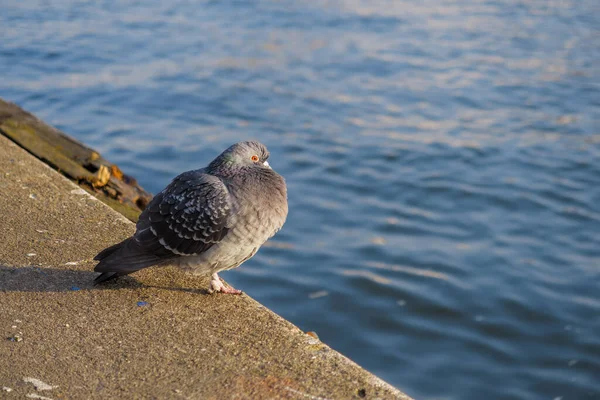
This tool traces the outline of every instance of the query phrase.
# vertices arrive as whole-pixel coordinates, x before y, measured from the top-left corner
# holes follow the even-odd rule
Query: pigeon
[[[212,161],[207,167],[182,173],[152,199],[140,216],[133,236],[100,252],[94,259],[99,261],[94,270],[102,273],[95,279],[95,283],[100,283],[153,266],[175,265],[198,275],[211,276],[209,293],[218,292],[229,294],[241,294],[242,291],[224,285],[217,273],[221,271],[236,268],[256,254],[262,244],[282,228],[288,214],[287,191],[284,178],[272,169],[268,163],[269,153],[266,146],[256,141],[244,141],[232,145]]]

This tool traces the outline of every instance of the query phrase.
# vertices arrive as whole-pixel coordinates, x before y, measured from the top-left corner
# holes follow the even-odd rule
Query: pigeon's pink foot
[[[228,287],[223,284],[219,277],[217,273],[214,273],[211,278],[211,280],[209,289],[209,293],[220,292],[226,294],[230,294],[241,295],[243,292],[232,287]]]

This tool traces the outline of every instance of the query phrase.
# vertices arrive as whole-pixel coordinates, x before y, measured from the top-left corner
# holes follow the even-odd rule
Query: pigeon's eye
[[[253,155],[251,158],[251,159],[253,162],[257,162],[259,161],[259,157],[257,155]]]

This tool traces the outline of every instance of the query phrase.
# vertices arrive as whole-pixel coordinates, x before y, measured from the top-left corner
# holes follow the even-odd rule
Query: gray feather
[[[144,268],[156,265],[166,260],[141,248],[131,237],[120,243],[110,247],[99,253],[94,259],[99,261],[94,270],[103,273],[95,279],[96,284],[122,275],[126,275]]]
[[[133,238],[142,246],[151,251],[159,244],[174,254],[182,256],[198,255],[204,252],[224,237],[229,229],[227,225],[232,207],[229,193],[225,185],[220,179],[201,170],[197,170],[184,173],[179,176],[164,190],[155,197],[140,217],[137,225],[138,231]],[[145,235],[140,234],[141,230]]]

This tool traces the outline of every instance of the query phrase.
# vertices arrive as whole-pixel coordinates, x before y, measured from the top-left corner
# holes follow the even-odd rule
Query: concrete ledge
[[[246,295],[240,296],[207,295],[208,281],[169,268],[146,270],[108,286],[92,287],[94,261],[90,260],[102,248],[126,237],[134,231],[134,224],[87,193],[4,137],[0,136],[0,396],[9,399],[33,395],[51,399],[218,399],[409,399],[405,395],[264,307]]]

